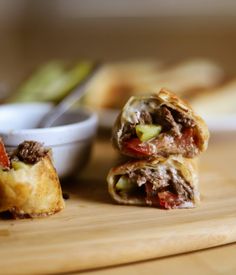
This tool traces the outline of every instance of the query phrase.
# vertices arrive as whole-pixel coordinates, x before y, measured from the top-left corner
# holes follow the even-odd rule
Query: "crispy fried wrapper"
[[[187,208],[191,208],[196,206],[200,200],[198,187],[197,164],[197,159],[187,159],[179,155],[177,156],[171,156],[167,158],[160,157],[150,160],[134,160],[127,162],[122,165],[112,168],[109,172],[107,178],[109,192],[112,198],[117,202],[121,204],[134,205],[146,205],[164,209]]]
[[[51,215],[58,212],[64,208],[64,201],[62,196],[62,192],[58,176],[52,162],[50,150],[41,151],[37,156],[37,153],[32,157],[30,150],[33,146],[26,148],[20,152],[23,156],[19,154],[11,159],[11,167],[0,167],[0,212],[10,212],[14,218],[22,218],[46,216]],[[24,156],[24,160],[18,158]],[[33,145],[35,146],[36,142]]]
[[[113,128],[112,137],[113,145],[123,154],[135,158],[141,159],[149,157],[158,157],[160,156],[167,157],[171,155],[178,154],[188,158],[194,158],[207,149],[209,137],[209,132],[207,126],[201,117],[195,114],[191,107],[171,92],[163,88],[160,92],[147,96],[131,97],[122,110],[117,119]]]

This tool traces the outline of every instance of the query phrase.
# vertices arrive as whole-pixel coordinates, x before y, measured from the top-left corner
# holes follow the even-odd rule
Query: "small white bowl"
[[[0,136],[2,137],[6,147],[9,151],[14,149],[20,143],[26,140],[34,140],[42,143],[47,147],[52,147],[54,163],[60,177],[68,176],[77,173],[87,162],[89,158],[93,139],[97,129],[97,115],[85,108],[81,108],[74,110],[70,110],[59,119],[55,127],[47,128],[35,128],[43,117],[52,107],[52,105],[45,103],[20,103],[18,104],[8,104],[0,106]]]

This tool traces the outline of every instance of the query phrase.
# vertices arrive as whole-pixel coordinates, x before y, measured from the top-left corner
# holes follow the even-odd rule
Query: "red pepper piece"
[[[0,166],[2,166],[4,168],[10,168],[10,161],[8,155],[7,155],[5,147],[1,139],[0,140]]]

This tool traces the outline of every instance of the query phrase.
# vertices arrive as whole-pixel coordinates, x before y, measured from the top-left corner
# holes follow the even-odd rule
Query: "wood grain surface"
[[[100,140],[96,142],[92,158],[90,163],[79,178],[67,182],[64,186],[64,190],[70,194],[70,198],[66,202],[66,209],[52,217],[32,220],[0,220],[0,262],[2,274],[45,274],[62,273],[133,262],[186,252],[229,243],[236,241],[236,175],[235,166],[236,160],[235,143],[235,134],[223,134],[212,137],[209,149],[200,159],[202,202],[198,208],[190,210],[178,210],[166,211],[153,208],[116,205],[110,198],[107,192],[105,178],[108,170],[113,164],[116,158],[116,154],[111,147],[109,139]]]
[[[73,272],[73,275],[79,274],[83,275],[129,275],[163,274],[162,275],[170,274],[181,275],[186,274],[197,275],[201,274],[208,275],[235,275],[236,265],[235,261],[236,249],[236,243],[230,244],[187,253],[166,257],[149,260],[133,263],[97,269],[83,271],[81,272]]]

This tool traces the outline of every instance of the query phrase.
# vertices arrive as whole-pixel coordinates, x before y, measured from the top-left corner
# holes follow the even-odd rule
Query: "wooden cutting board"
[[[189,210],[174,210],[168,211],[145,207],[120,206],[113,203],[106,190],[105,176],[116,155],[112,149],[108,140],[100,141],[96,143],[91,163],[86,169],[80,179],[69,182],[65,188],[71,197],[66,202],[66,210],[51,217],[32,220],[0,220],[0,258],[1,274],[48,274],[82,270],[149,259],[216,246],[236,241],[236,146],[235,138],[229,135],[227,140],[221,137],[213,138],[208,152],[200,160],[201,172],[201,186],[202,202],[198,208]]]

